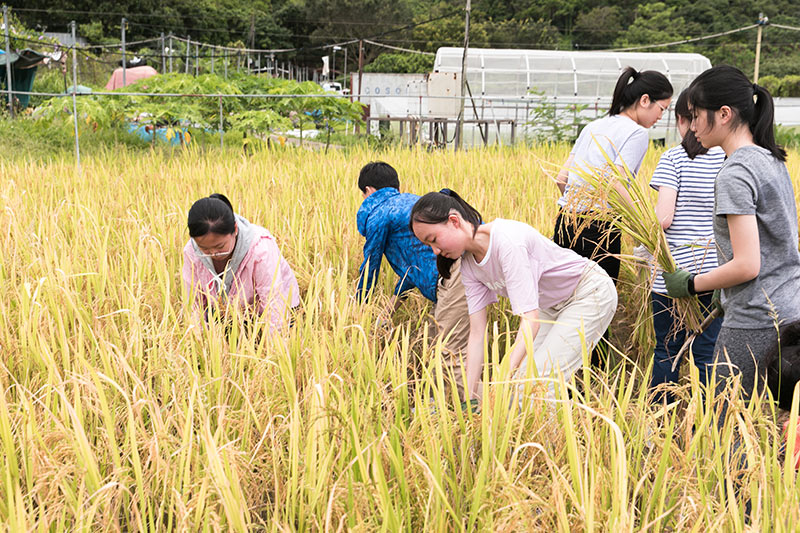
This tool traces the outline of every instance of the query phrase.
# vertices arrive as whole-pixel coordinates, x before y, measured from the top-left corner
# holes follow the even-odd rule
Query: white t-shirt
[[[573,294],[589,261],[573,251],[559,246],[527,224],[512,220],[496,219],[491,223],[490,240],[487,252],[481,262],[477,262],[471,253],[464,254],[461,264],[461,273],[470,315],[497,301],[497,295],[509,298],[513,313],[519,315],[542,308],[549,308],[566,300]]]
[[[678,191],[673,219],[669,228],[664,232],[673,257],[680,268],[698,274],[707,272],[717,266],[717,258],[714,236],[713,220],[715,179],[725,160],[725,152],[719,147],[712,148],[706,154],[698,155],[693,159],[689,158],[683,146],[679,145],[663,153],[649,184],[655,190],[665,187]],[[653,292],[666,294],[665,284],[660,271],[654,281]]]
[[[649,145],[649,136],[647,130],[625,115],[615,115],[603,117],[590,123],[582,130],[571,152],[574,166],[588,171],[592,168],[602,168],[608,166],[607,156],[616,165],[626,165],[633,175],[638,173]],[[570,171],[567,184],[563,195],[558,201],[558,205],[563,207],[568,205],[578,211],[589,210],[593,207],[570,198],[570,190],[575,190],[588,185],[575,171]]]

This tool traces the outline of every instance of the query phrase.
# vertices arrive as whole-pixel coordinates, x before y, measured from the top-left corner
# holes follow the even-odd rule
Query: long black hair
[[[449,189],[442,189],[441,191],[427,193],[416,202],[411,211],[409,226],[413,234],[413,224],[416,222],[428,224],[438,224],[446,222],[449,218],[451,211],[455,210],[464,220],[473,226],[473,236],[477,231],[478,227],[482,224],[482,216],[477,210],[466,202],[455,192]],[[437,270],[442,278],[449,279],[452,267],[456,260],[437,255]]]
[[[625,109],[634,104],[645,94],[649,95],[651,101],[661,100],[669,98],[673,95],[673,88],[670,82],[662,73],[651,70],[639,72],[632,67],[628,66],[623,71],[617,81],[613,94],[611,106],[608,114],[612,116],[620,113]]]
[[[781,161],[786,161],[786,151],[776,142],[774,132],[774,103],[769,91],[764,87],[751,82],[742,71],[732,66],[720,65],[709,69],[700,74],[689,86],[689,105],[696,111],[705,110],[709,125],[713,127],[715,121],[714,112],[725,105],[735,111],[732,124],[735,128],[744,123],[750,129],[755,143],[771,152],[773,156]]]
[[[236,228],[236,224],[233,207],[230,201],[222,194],[216,193],[196,201],[191,207],[188,214],[188,224],[189,233],[192,238],[203,236],[210,232],[222,235],[226,235],[234,233]]]
[[[690,128],[683,137],[681,144],[690,159],[693,159],[699,155],[707,154],[708,148],[704,147],[697,139],[693,131]],[[682,118],[690,122],[692,121],[693,115],[689,105],[689,93],[688,89],[684,89],[679,96],[675,105],[675,113],[676,119]]]

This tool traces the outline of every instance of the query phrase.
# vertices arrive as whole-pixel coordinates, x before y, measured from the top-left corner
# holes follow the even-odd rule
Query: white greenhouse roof
[[[659,53],[592,51],[569,51],[469,48],[467,56],[467,78],[473,95],[524,96],[535,91],[549,97],[578,97],[610,99],[618,77],[625,67],[632,66],[638,70],[656,70],[665,74],[673,85],[676,95],[703,71],[711,67],[710,61],[704,55],[691,53]],[[433,71],[461,73],[463,48],[444,47],[437,50]]]

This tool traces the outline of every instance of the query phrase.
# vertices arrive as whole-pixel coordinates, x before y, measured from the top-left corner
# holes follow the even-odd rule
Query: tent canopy
[[[12,97],[19,101],[20,106],[24,109],[28,104],[30,99],[30,95],[14,93],[15,91],[24,92],[31,92],[38,65],[42,63],[46,56],[29,49],[25,49],[17,53],[13,52],[7,53],[1,49],[0,60],[0,89],[7,91],[8,89],[6,77],[7,75],[7,62],[11,67],[11,83]]]
[[[116,68],[107,83],[105,88],[108,90],[114,90],[132,84],[141,79],[145,79],[159,74],[154,68],[147,66],[140,66],[125,69],[125,82],[123,85],[123,68]]]

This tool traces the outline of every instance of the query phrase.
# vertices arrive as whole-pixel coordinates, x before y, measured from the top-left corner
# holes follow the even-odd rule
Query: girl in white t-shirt
[[[451,263],[461,258],[461,273],[469,308],[470,330],[467,350],[465,400],[476,397],[484,359],[484,339],[487,322],[487,306],[497,301],[497,295],[509,298],[513,313],[521,317],[521,325],[512,351],[509,355],[511,373],[520,378],[527,376],[527,362],[532,359],[538,377],[556,376],[560,371],[567,380],[581,366],[583,343],[589,350],[594,346],[608,326],[616,310],[617,296],[613,281],[597,264],[555,244],[532,227],[521,222],[499,219],[482,225],[481,215],[454,192],[446,190],[429,193],[418,200],[411,212],[411,229],[422,242],[430,246],[437,256],[437,266],[442,277],[448,278]],[[526,341],[533,346],[533,354],[526,353]]]
[[[592,219],[591,215],[596,206],[581,193],[589,187],[574,169],[607,168],[609,157],[622,171],[626,169],[633,175],[637,174],[649,145],[648,129],[656,123],[670,104],[674,88],[664,75],[656,71],[639,71],[627,66],[623,71],[616,84],[608,115],[592,122],[583,129],[561,171],[556,178],[556,183],[562,194],[558,201],[560,210],[555,225],[554,241],[561,246],[572,249],[580,255],[595,260],[611,277],[616,284],[620,271],[621,235],[619,230],[607,222]],[[582,222],[580,233],[573,222],[576,213],[586,216],[590,219]],[[621,183],[615,187],[621,195],[630,201],[630,196]],[[602,365],[602,359],[596,349],[592,359],[593,366]]]

